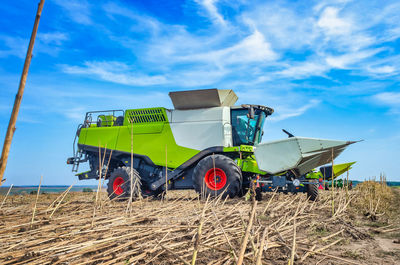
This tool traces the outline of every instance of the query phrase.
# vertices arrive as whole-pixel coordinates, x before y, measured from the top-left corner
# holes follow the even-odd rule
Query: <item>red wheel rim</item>
[[[205,182],[207,187],[212,190],[219,190],[223,188],[226,184],[227,180],[227,177],[225,173],[222,169],[216,168],[212,168],[208,170],[205,175]]]
[[[113,183],[113,190],[116,195],[121,195],[123,192],[123,190],[121,186],[124,182],[124,179],[122,177],[119,177],[115,178],[115,179]]]

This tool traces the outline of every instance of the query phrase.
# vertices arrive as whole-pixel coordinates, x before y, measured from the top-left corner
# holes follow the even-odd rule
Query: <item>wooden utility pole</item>
[[[8,158],[10,148],[13,136],[16,128],[15,127],[24,90],[26,82],[32,56],[32,53],[36,36],[41,15],[43,7],[45,0],[40,0],[40,3],[38,4],[38,8],[30,40],[21,77],[20,81],[17,95],[16,95],[14,104],[6,134],[2,151],[0,163],[0,187],[3,182],[3,178]]]
[[[332,147],[332,164],[331,179],[332,183],[331,187],[332,201],[332,216],[333,216],[335,212],[334,203],[334,150]]]

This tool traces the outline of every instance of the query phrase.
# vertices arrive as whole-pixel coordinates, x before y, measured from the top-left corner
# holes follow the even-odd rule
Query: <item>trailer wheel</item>
[[[130,179],[131,168],[127,167],[117,167],[111,174],[108,181],[107,190],[109,198],[113,199],[117,197],[123,199],[129,198],[130,194]],[[141,186],[139,173],[133,168],[133,181],[134,185],[133,190],[133,197],[138,197],[141,192]]]
[[[202,195],[214,197],[222,194],[224,198],[228,196],[231,198],[235,197],[241,189],[242,181],[242,176],[240,168],[237,165],[231,158],[218,154],[214,155],[208,156],[199,161],[199,162],[195,168],[192,176],[193,184],[196,191]]]
[[[309,180],[309,182],[314,182],[316,183],[308,184],[307,185],[307,196],[310,200],[314,201],[317,200],[318,196],[319,189],[318,191],[319,184],[314,180]]]

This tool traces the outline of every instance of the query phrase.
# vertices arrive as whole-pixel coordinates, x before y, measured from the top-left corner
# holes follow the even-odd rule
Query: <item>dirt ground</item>
[[[358,191],[321,191],[320,199],[315,202],[307,201],[305,194],[263,194],[263,201],[257,202],[243,198],[227,199],[201,199],[192,191],[172,191],[163,199],[149,199],[137,200],[130,204],[126,201],[110,201],[104,192],[97,197],[95,193],[40,194],[32,223],[32,218],[36,195],[16,195],[8,196],[0,210],[0,264],[191,264],[194,259],[197,264],[236,264],[239,259],[244,258],[243,264],[400,264],[400,189],[394,188],[390,210],[378,216],[367,216],[363,210],[356,207],[356,202],[359,195]],[[0,203],[6,198],[1,195]],[[332,194],[334,211],[332,213]]]

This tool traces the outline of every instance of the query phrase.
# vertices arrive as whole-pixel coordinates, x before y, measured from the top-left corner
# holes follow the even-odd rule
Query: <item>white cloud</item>
[[[382,105],[389,108],[389,114],[393,114],[397,116],[397,118],[400,113],[400,92],[384,92],[373,95],[371,98],[372,102]]]
[[[386,49],[373,47],[377,42],[377,38],[371,35],[368,27],[359,24],[359,15],[346,7],[349,1],[336,1],[330,0],[319,3],[312,11],[302,9],[300,13],[295,5],[276,4],[270,3],[259,6],[254,10],[245,13],[241,16],[243,23],[253,29],[259,30],[270,44],[271,48],[277,55],[274,59],[276,68],[269,72],[269,76],[288,77],[299,79],[303,79],[313,76],[322,76],[329,77],[329,71],[333,68],[350,70],[357,74],[368,75],[372,73],[366,70],[374,55]],[[285,54],[295,52],[295,59],[285,56]]]
[[[250,35],[245,38],[238,43],[226,48],[218,50],[213,50],[206,53],[202,53],[187,55],[179,59],[184,61],[203,62],[214,63],[215,65],[220,67],[225,65],[241,63],[239,64],[258,62],[272,61],[277,58],[277,54],[271,50],[270,44],[266,42],[264,37],[259,31],[255,31]]]
[[[65,33],[57,32],[48,32],[46,33],[39,33],[37,37],[37,41],[35,50],[39,53],[44,53],[54,57],[57,57],[62,50],[63,48],[63,44],[67,41],[69,40],[69,36]]]
[[[196,2],[203,6],[207,11],[212,21],[216,24],[223,25],[221,26],[226,26],[227,23],[222,16],[218,11],[216,4],[219,1],[217,0],[196,0]]]
[[[145,32],[155,34],[160,31],[161,23],[152,17],[146,15],[135,11],[124,6],[121,6],[113,2],[109,2],[101,6],[106,14],[114,19],[119,19],[114,16],[120,16],[125,17],[131,19],[134,23],[130,24],[130,30],[140,32]]]
[[[281,121],[286,119],[303,115],[306,111],[320,104],[321,101],[316,99],[312,99],[306,104],[299,108],[298,108],[278,107],[276,113],[277,111],[277,115],[269,117],[271,118],[269,119],[273,122]]]
[[[84,106],[71,106],[71,105],[66,109],[57,109],[56,111],[60,113],[60,114],[73,121],[77,122],[81,122],[84,120],[84,116],[87,111]]]
[[[83,66],[77,66],[61,65],[62,71],[68,74],[81,75],[93,77],[102,80],[118,84],[133,86],[149,86],[173,84],[179,87],[191,87],[211,85],[216,83],[228,73],[222,69],[209,71],[197,68],[192,69],[182,70],[176,73],[171,73],[165,76],[161,75],[146,75],[135,72],[130,65],[119,62],[98,62],[85,62]]]
[[[296,10],[285,5],[281,5],[270,2],[268,4],[260,5],[245,12],[240,17],[240,22],[247,26],[252,30],[259,30],[271,44],[274,50],[298,50],[306,47],[314,43],[316,37],[318,32],[314,28],[315,18],[306,12],[303,14],[298,14]]]
[[[38,33],[33,52],[35,54],[39,53],[43,53],[48,54],[53,56],[58,54],[59,48],[68,38],[66,34],[58,32],[49,32],[47,33]],[[15,56],[22,59],[25,59],[28,47],[29,40],[16,36],[0,36],[0,41],[2,41],[5,48],[1,49],[0,47],[0,58],[4,58],[10,56]]]
[[[64,9],[67,14],[74,22],[85,25],[89,25],[93,23],[91,17],[91,12],[89,3],[85,0],[67,0],[69,1],[61,0],[53,0],[53,2],[60,6],[60,7]]]
[[[342,16],[339,16],[341,9],[329,6],[324,9],[317,22],[316,26],[320,31],[322,35],[320,39],[321,45],[316,45],[320,49],[332,52],[336,55],[339,53],[349,53],[361,51],[373,45],[377,42],[376,37],[370,35],[367,29],[366,31],[364,25],[360,25],[360,21],[356,19],[357,15],[350,11],[344,12]]]
[[[212,46],[219,43],[222,37],[220,35],[216,36],[197,36],[188,32],[184,27],[177,25],[160,25],[162,34],[152,37],[142,48],[142,52],[141,56],[143,61],[149,62],[157,66],[164,65],[171,66],[180,61],[182,61],[182,57],[202,52],[205,50],[210,50]],[[130,48],[138,47],[136,45],[128,44]]]
[[[68,35],[66,33],[56,32],[49,32],[47,33],[40,33],[37,35],[37,39],[41,41],[42,43],[47,44],[62,45],[63,42],[69,39]]]
[[[196,26],[181,24],[168,24],[148,14],[141,13],[131,6],[110,2],[101,6],[101,10],[114,23],[121,26],[116,30],[112,28],[105,33],[112,41],[112,45],[120,45],[130,51],[121,63],[128,68],[118,67],[112,69],[98,62],[87,62],[83,64],[64,66],[66,73],[86,75],[121,84],[147,86],[173,84],[180,87],[195,86],[260,86],[280,80],[301,79],[317,76],[335,80],[332,69],[345,69],[348,74],[373,77],[388,75],[395,75],[398,64],[391,61],[376,63],[376,55],[391,52],[382,41],[381,36],[396,28],[396,12],[390,10],[382,11],[372,8],[368,9],[370,3],[365,3],[360,10],[370,9],[372,21],[366,23],[353,2],[340,0],[327,0],[316,4],[311,8],[305,9],[303,4],[290,2],[268,3],[252,5],[242,1],[232,4],[228,1],[206,0],[197,0],[195,7],[202,11],[207,11],[206,15],[213,23],[200,23]],[[384,22],[391,27],[384,27],[383,32],[370,30]],[[116,58],[113,62],[106,62],[113,64],[118,63]],[[130,63],[128,58],[135,58]],[[379,16],[383,11],[386,15]]]
[[[340,10],[338,8],[332,7],[326,7],[323,11],[317,23],[318,26],[322,28],[327,35],[347,35],[352,32],[352,22],[348,19],[339,17],[338,15]]]
[[[400,92],[385,92],[374,95],[373,98],[375,99],[379,102],[386,105],[395,107],[400,107]]]
[[[143,90],[136,90],[124,86],[112,84],[106,88],[90,84],[77,84],[70,87],[67,92],[65,89],[65,83],[61,84],[53,84],[49,86],[41,84],[32,84],[31,89],[25,96],[33,98],[35,102],[41,102],[36,105],[41,107],[38,110],[30,111],[30,114],[34,113],[36,117],[47,117],[50,113],[54,113],[74,122],[79,123],[83,121],[86,112],[95,110],[118,109],[123,109],[157,107],[172,107],[168,94],[168,90],[160,92],[149,89]],[[36,93],[29,93],[33,91]]]
[[[93,76],[100,79],[107,81],[125,85],[136,86],[146,86],[153,85],[164,84],[168,81],[164,76],[158,75],[152,75],[154,76],[137,74],[130,70],[131,67],[129,65],[119,62],[85,62],[83,67],[79,66],[71,66],[63,65],[62,69],[65,73],[74,74],[86,75]]]
[[[301,79],[306,78],[310,76],[324,76],[325,73],[330,70],[330,67],[328,66],[324,63],[317,61],[304,61],[306,62],[294,63],[293,65],[289,64],[285,69],[276,73],[277,76],[284,77],[288,77],[294,79]]]
[[[322,101],[316,98],[311,98],[298,91],[298,86],[283,83],[281,84],[274,84],[274,86],[255,89],[252,87],[236,90],[235,91],[239,98],[237,104],[262,104],[272,108],[276,111],[267,119],[272,122],[276,122],[303,115],[307,111],[318,106]],[[302,105],[298,103],[302,101]]]
[[[215,84],[220,80],[229,73],[226,70],[220,69],[208,71],[203,69],[196,68],[191,70],[182,71],[177,74],[172,76],[169,80],[171,84],[177,84],[182,87],[194,87],[211,85]]]
[[[22,115],[18,118],[18,122],[21,123],[40,124],[44,122],[43,121],[39,119],[26,116],[21,114]]]
[[[4,43],[2,44],[7,48],[5,49],[0,49],[0,58],[2,58],[10,56],[15,56],[19,58],[24,59],[26,55],[29,40],[24,38],[7,36],[0,36],[0,40]]]
[[[324,8],[324,7],[333,5],[337,5],[342,6],[342,5],[352,1],[354,0],[319,0],[318,2],[313,8],[314,11],[318,12]]]
[[[373,68],[368,68],[368,71],[372,73],[381,74],[391,74],[395,72],[396,70],[396,68],[392,66],[386,65],[384,66]]]
[[[327,64],[335,68],[344,69],[349,68],[356,63],[358,63],[364,60],[365,59],[373,56],[382,50],[383,49],[376,49],[372,50],[366,50],[358,52],[349,53],[338,56],[328,56],[326,59]]]

